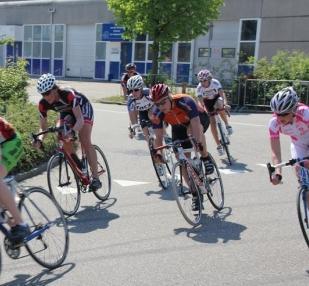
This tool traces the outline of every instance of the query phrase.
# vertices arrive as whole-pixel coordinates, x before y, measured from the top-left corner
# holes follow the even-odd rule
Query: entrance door
[[[131,62],[132,60],[132,43],[130,42],[122,42],[121,45],[121,58],[120,71],[121,75],[124,71],[125,73],[125,66],[126,64]]]

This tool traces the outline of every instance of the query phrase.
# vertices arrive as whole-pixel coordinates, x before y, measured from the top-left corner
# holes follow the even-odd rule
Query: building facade
[[[10,37],[14,39],[14,45],[0,46],[0,65],[5,65],[7,60],[23,56],[28,62],[28,73],[34,76],[50,71],[59,77],[75,77],[92,78],[100,80],[119,80],[124,69],[125,64],[129,62],[136,63],[138,71],[142,74],[147,74],[152,67],[151,39],[147,36],[141,36],[132,41],[124,41],[121,37],[124,28],[115,26],[113,14],[107,9],[107,2],[100,0],[30,0],[26,1],[0,1],[0,39]],[[309,34],[307,30],[309,23],[309,9],[308,0],[296,0],[292,2],[288,0],[226,0],[222,8],[220,17],[210,27],[208,34],[200,36],[189,42],[181,42],[173,43],[168,51],[164,55],[164,59],[160,64],[160,73],[166,74],[177,82],[192,82],[197,72],[202,68],[210,68],[216,76],[227,80],[234,78],[235,74],[242,72],[247,73],[253,70],[253,66],[246,63],[249,56],[257,58],[273,56],[279,50],[299,50],[309,53]]]

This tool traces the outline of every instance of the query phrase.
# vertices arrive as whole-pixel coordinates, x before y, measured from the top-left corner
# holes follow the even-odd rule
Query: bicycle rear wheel
[[[93,145],[95,149],[97,157],[98,173],[99,178],[103,186],[99,189],[93,190],[94,195],[100,200],[103,201],[107,200],[110,194],[111,190],[111,175],[108,163],[106,158],[103,152],[98,146],[94,145]]]
[[[165,191],[168,188],[170,181],[172,169],[169,165],[169,162],[171,162],[171,154],[165,149],[163,149],[163,157],[166,161],[166,163],[156,163],[153,156],[152,152],[154,144],[154,139],[150,137],[149,142],[149,148],[152,162],[156,175],[161,186]]]
[[[58,267],[63,263],[67,255],[69,243],[69,238],[67,224],[61,209],[49,193],[43,189],[39,188],[32,188],[24,192],[19,203],[19,208],[25,221],[30,226],[31,234],[26,239],[27,241],[25,245],[26,249],[36,262],[45,267],[51,269]]]
[[[217,125],[219,130],[220,136],[220,142],[224,149],[226,153],[228,159],[229,165],[232,165],[232,158],[229,149],[229,144],[230,144],[228,140],[227,141],[227,136],[224,131],[221,123],[218,123]]]
[[[206,177],[206,181],[205,186],[207,190],[207,195],[210,201],[214,208],[218,209],[216,210],[220,210],[223,208],[224,204],[224,188],[223,183],[219,169],[213,157],[212,157],[210,153],[208,153],[210,159],[214,166],[214,171],[211,175],[207,175]]]
[[[48,163],[47,170],[48,187],[51,194],[59,205],[65,215],[70,216],[74,215],[77,211],[79,207],[80,203],[80,186],[72,168],[62,153],[57,153],[51,157]]]
[[[301,187],[298,193],[297,200],[297,209],[298,217],[300,225],[307,247],[309,247],[309,234],[308,209],[308,205],[306,199],[307,196],[309,196],[309,191],[307,188]]]
[[[189,173],[188,176],[189,179],[187,184],[184,177],[184,172],[187,172],[187,167],[179,162],[178,162],[173,166],[172,185],[172,189],[175,196],[178,207],[181,213],[187,222],[192,225],[195,226],[199,224],[201,219],[202,213],[202,196],[194,180]],[[193,192],[197,198],[199,206],[197,211],[192,209]]]

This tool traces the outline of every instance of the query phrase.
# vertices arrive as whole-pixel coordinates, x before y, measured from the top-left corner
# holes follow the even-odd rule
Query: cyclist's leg
[[[10,140],[3,144],[1,149],[0,170],[0,202],[3,207],[9,211],[13,218],[13,221],[10,221],[11,231],[11,238],[13,242],[18,243],[22,242],[25,237],[29,234],[28,226],[24,223],[20,213],[15,202],[15,199],[8,187],[3,180],[3,179],[12,168],[16,165],[22,154],[22,143],[19,134],[17,134],[15,139]]]
[[[149,139],[149,134],[147,126],[147,122],[149,121],[148,112],[147,110],[143,111],[139,111],[139,119],[142,130],[146,141],[147,143]]]
[[[216,100],[216,98],[208,100],[206,99],[205,98],[204,103],[206,108],[210,116],[210,125],[212,134],[214,139],[217,146],[220,146],[220,142],[217,128],[216,121],[214,116],[215,112],[215,108],[214,107]]]
[[[228,121],[228,117],[226,112],[224,108],[224,101],[222,97],[220,95],[217,100],[214,106],[215,108],[218,112],[220,116],[225,124],[228,135],[231,135],[233,132],[233,130],[231,126]]]

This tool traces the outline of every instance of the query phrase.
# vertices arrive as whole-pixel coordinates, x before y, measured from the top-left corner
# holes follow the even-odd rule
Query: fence
[[[293,86],[300,98],[300,101],[308,105],[309,101],[309,81],[305,81],[277,80],[268,80],[250,79],[245,80],[241,80],[237,81],[231,94],[230,99],[232,105],[234,109],[239,111],[250,110],[270,110],[269,105],[270,101],[274,94],[284,87],[289,86]]]

